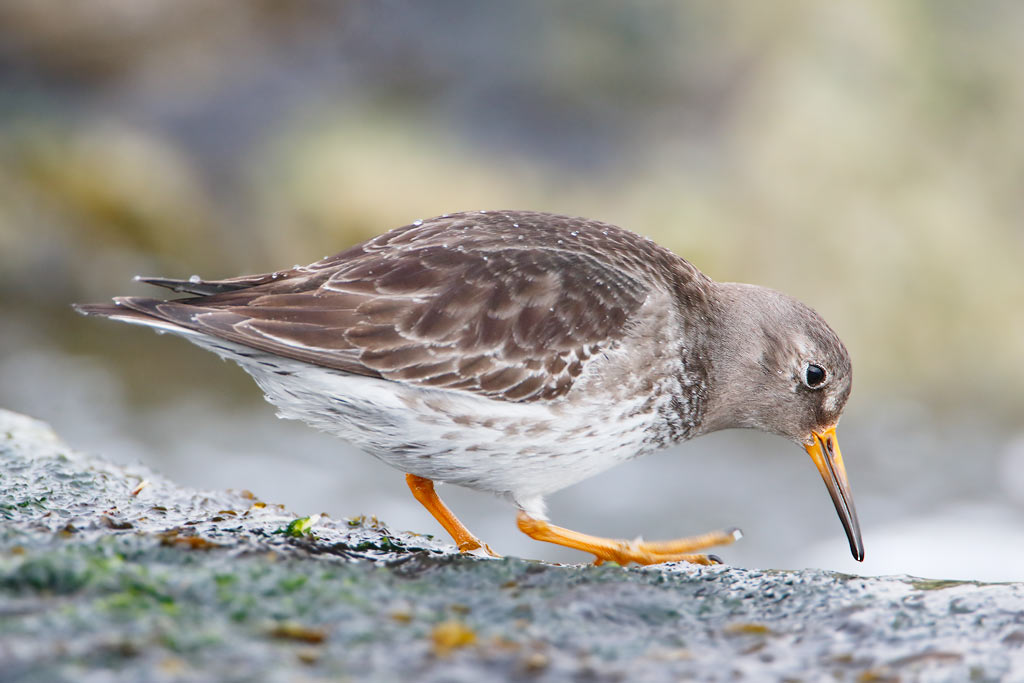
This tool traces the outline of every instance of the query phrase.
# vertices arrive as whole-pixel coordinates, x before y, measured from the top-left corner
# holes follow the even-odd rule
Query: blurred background
[[[1012,2],[712,3],[524,2],[276,2],[6,0],[0,7],[0,405],[48,420],[74,446],[123,462],[140,462],[193,487],[249,489],[300,514],[375,515],[399,528],[444,533],[408,493],[401,474],[304,425],[277,420],[245,373],[180,339],[72,313],[69,304],[124,294],[159,294],[131,281],[133,274],[219,278],[306,263],[411,220],[459,210],[526,208],[599,218],[653,237],[717,279],[753,282],[784,290],[818,309],[846,341],[855,363],[855,388],[839,433],[865,533],[867,561],[855,564],[825,489],[803,450],[776,437],[738,431],[716,434],[625,465],[550,497],[553,521],[596,534],[669,538],[736,524],[747,537],[719,553],[730,563],[754,567],[823,567],[870,574],[906,573],[939,578],[1024,579],[1024,41],[1024,5]],[[585,556],[531,541],[516,531],[512,506],[485,495],[445,486],[443,495],[472,529],[501,553],[580,562]]]

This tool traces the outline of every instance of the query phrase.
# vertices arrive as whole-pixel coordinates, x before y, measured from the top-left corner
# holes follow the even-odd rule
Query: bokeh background
[[[775,437],[745,432],[720,433],[623,466],[551,497],[552,519],[581,530],[619,536],[673,537],[737,524],[747,538],[720,553],[731,563],[763,567],[818,566],[873,574],[906,573],[943,578],[1024,579],[1024,40],[1024,5],[1012,2],[696,3],[542,2],[275,2],[5,0],[0,6],[0,405],[47,419],[75,446],[125,462],[142,461],[180,481],[201,488],[247,488],[300,514],[375,515],[400,528],[442,533],[406,491],[401,474],[306,426],[277,420],[246,374],[182,340],[71,313],[69,303],[147,292],[132,275],[225,277],[308,262],[411,220],[457,210],[527,208],[600,218],[652,236],[717,279],[756,282],[786,291],[818,308],[845,340],[855,361],[855,390],[839,432],[864,528],[868,560],[855,564],[821,480],[802,450]],[[529,557],[582,562],[582,555],[530,541],[516,531],[509,503],[446,486],[448,503],[498,551]]]

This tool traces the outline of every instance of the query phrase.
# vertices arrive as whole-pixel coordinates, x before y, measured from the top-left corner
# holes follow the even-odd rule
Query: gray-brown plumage
[[[697,435],[728,427],[757,427],[818,448],[826,456],[850,388],[850,360],[840,340],[815,312],[778,292],[754,286],[714,282],[683,259],[634,233],[597,221],[534,212],[502,211],[453,214],[408,225],[305,267],[218,281],[139,278],[192,296],[174,301],[121,296],[112,304],[81,305],[80,310],[173,331],[240,364],[253,375],[284,416],[298,418],[343,436],[403,471],[426,479],[449,481],[510,496],[533,518],[543,519],[542,496],[625,459]],[[820,465],[857,555],[862,555],[855,515],[836,446],[831,471]]]

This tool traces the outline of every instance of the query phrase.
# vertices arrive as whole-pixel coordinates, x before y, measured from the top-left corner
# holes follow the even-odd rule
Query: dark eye
[[[811,363],[806,366],[805,375],[805,383],[808,387],[813,388],[820,387],[825,381],[826,377],[826,373],[825,369],[818,365]]]

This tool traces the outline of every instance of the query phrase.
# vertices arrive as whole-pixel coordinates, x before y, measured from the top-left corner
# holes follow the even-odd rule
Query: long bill
[[[804,446],[822,477],[831,497],[849,540],[850,548],[854,558],[859,561],[864,560],[864,550],[859,523],[836,435],[836,427],[832,426],[824,430],[812,432],[811,441]]]

